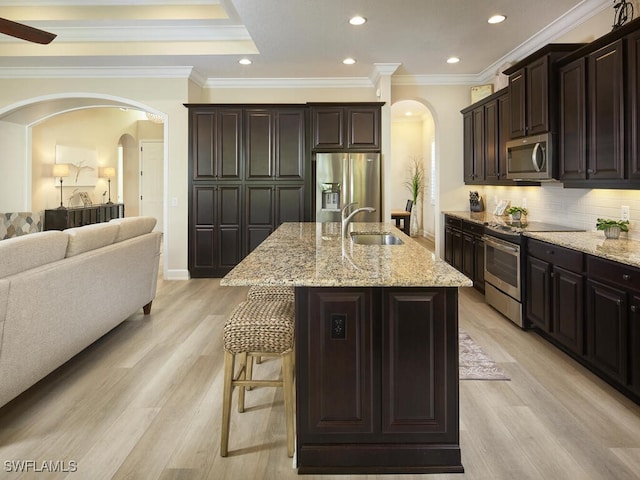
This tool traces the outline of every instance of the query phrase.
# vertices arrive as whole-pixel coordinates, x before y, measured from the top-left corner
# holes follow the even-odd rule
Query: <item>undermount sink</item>
[[[369,245],[402,245],[404,242],[398,237],[392,234],[388,233],[356,233],[351,233],[351,241],[356,244]]]

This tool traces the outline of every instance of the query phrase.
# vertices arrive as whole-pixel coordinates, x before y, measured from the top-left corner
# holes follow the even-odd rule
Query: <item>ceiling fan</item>
[[[1,33],[35,43],[42,44],[49,44],[57,35],[16,22],[2,18],[0,18],[0,33]]]

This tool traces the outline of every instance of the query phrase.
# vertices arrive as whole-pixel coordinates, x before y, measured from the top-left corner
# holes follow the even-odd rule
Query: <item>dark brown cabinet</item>
[[[549,44],[506,70],[503,73],[509,76],[510,115],[510,135],[512,139],[549,132],[557,133],[558,91],[556,77],[555,61],[565,55],[579,48],[582,44]]]
[[[245,159],[246,180],[276,179],[303,180],[304,176],[304,169],[305,146],[304,137],[305,133],[304,122],[305,114],[304,109],[247,109],[245,113],[245,130],[246,134]]]
[[[345,473],[354,466],[372,473],[384,467],[397,469],[385,471],[403,472],[401,465],[411,464],[412,472],[427,472],[433,461],[458,464],[458,409],[454,407],[458,393],[456,292],[438,288],[355,288],[301,288],[296,291],[297,316],[305,320],[296,324],[296,365],[301,373],[297,377],[297,452],[299,473],[330,473],[322,467],[331,464],[332,472]],[[380,458],[382,447],[387,453]]]
[[[192,277],[219,277],[227,273],[284,221],[304,221],[305,204],[306,122],[307,108],[303,106],[225,105],[187,105],[189,109],[190,154],[189,245],[189,270]]]
[[[628,134],[628,140],[629,178],[636,181],[640,179],[640,31],[636,31],[627,37],[627,74],[628,86],[626,95],[629,100],[625,102],[629,111]]]
[[[528,239],[527,247],[526,278],[526,305],[527,319],[536,327],[548,334],[564,347],[580,355],[584,353],[584,315],[583,310],[584,298],[583,253],[532,239]]]
[[[242,109],[225,109],[197,108],[191,110],[189,119],[191,132],[190,141],[192,179],[204,181],[209,180],[227,180],[238,181],[242,178],[241,165],[242,113]]]
[[[462,220],[445,214],[445,261],[461,272],[463,268],[463,253]]]
[[[190,216],[191,229],[189,243],[189,267],[193,277],[221,276],[225,274],[242,259],[241,236],[241,213],[242,185],[224,185],[194,185],[192,192],[192,203]]]
[[[640,162],[638,154],[638,143],[640,128],[638,121],[640,78],[640,21],[636,19],[561,59],[559,65],[561,88],[560,108],[562,113],[560,136],[558,141],[561,153],[560,162],[560,178],[566,187],[589,188],[637,188],[640,177]]]
[[[78,207],[63,209],[49,209],[44,211],[44,219],[43,230],[62,230],[96,223],[107,222],[115,218],[120,218],[124,217],[124,204],[100,204],[87,207]]]
[[[510,137],[509,119],[511,114],[510,109],[510,100],[507,89],[503,89],[463,110],[463,142],[464,180],[466,184],[509,185],[515,185],[515,182],[506,178],[506,143]]]
[[[620,180],[624,178],[624,98],[623,91],[624,87],[623,72],[623,41],[619,40],[587,56],[588,100],[588,130],[587,179]]]
[[[588,356],[589,362],[601,373],[618,385],[637,394],[640,390],[638,382],[640,375],[640,365],[638,361],[638,313],[640,309],[640,269],[592,256],[587,256],[588,289],[587,294]]]
[[[548,110],[550,77],[549,68],[549,57],[545,56],[532,61],[526,66],[521,68],[509,75],[509,93],[511,101],[510,133],[511,138],[515,138],[547,132],[550,128],[549,114]]]
[[[560,121],[559,132],[561,140],[558,144],[560,165],[559,172],[560,180],[577,180],[586,178],[586,156],[587,152],[586,135],[586,92],[585,88],[586,78],[586,62],[584,58],[580,58],[559,69],[560,97]]]
[[[484,239],[483,241],[484,228],[482,225],[466,221],[450,215],[445,215],[445,261],[464,274],[468,277],[473,280],[475,288],[484,293]]]
[[[380,131],[381,125],[380,112],[382,103],[373,103],[371,104],[345,105],[321,105],[311,104],[312,149],[320,151],[380,151]]]

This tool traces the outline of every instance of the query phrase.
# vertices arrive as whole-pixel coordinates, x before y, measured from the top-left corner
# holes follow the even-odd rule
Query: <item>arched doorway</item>
[[[418,208],[419,235],[424,236],[435,242],[435,212],[437,200],[437,173],[435,121],[430,109],[422,102],[415,100],[401,100],[393,103],[391,107],[391,183],[387,196],[392,208],[402,208],[411,195],[405,183],[408,179],[410,167],[415,159],[420,161],[424,169],[425,175],[425,185],[423,198],[419,201]]]

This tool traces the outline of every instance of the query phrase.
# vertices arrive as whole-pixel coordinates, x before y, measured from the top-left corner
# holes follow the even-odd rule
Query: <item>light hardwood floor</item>
[[[151,316],[144,318],[142,310],[11,403],[0,409],[0,478],[141,479],[298,479],[286,452],[282,390],[258,389],[247,393],[247,412],[232,414],[229,458],[219,457],[222,369],[221,331],[225,317],[246,294],[246,288],[221,288],[217,279],[198,279],[187,281],[160,281]],[[460,391],[462,461],[467,473],[458,475],[308,476],[300,478],[435,479],[559,479],[640,479],[640,408],[532,332],[521,331],[485,304],[482,296],[470,288],[460,290],[460,324],[511,377],[511,381],[462,381]],[[43,462],[77,462],[77,473],[12,473],[20,460],[33,460],[41,468]],[[277,361],[267,360],[255,370],[275,372]]]

